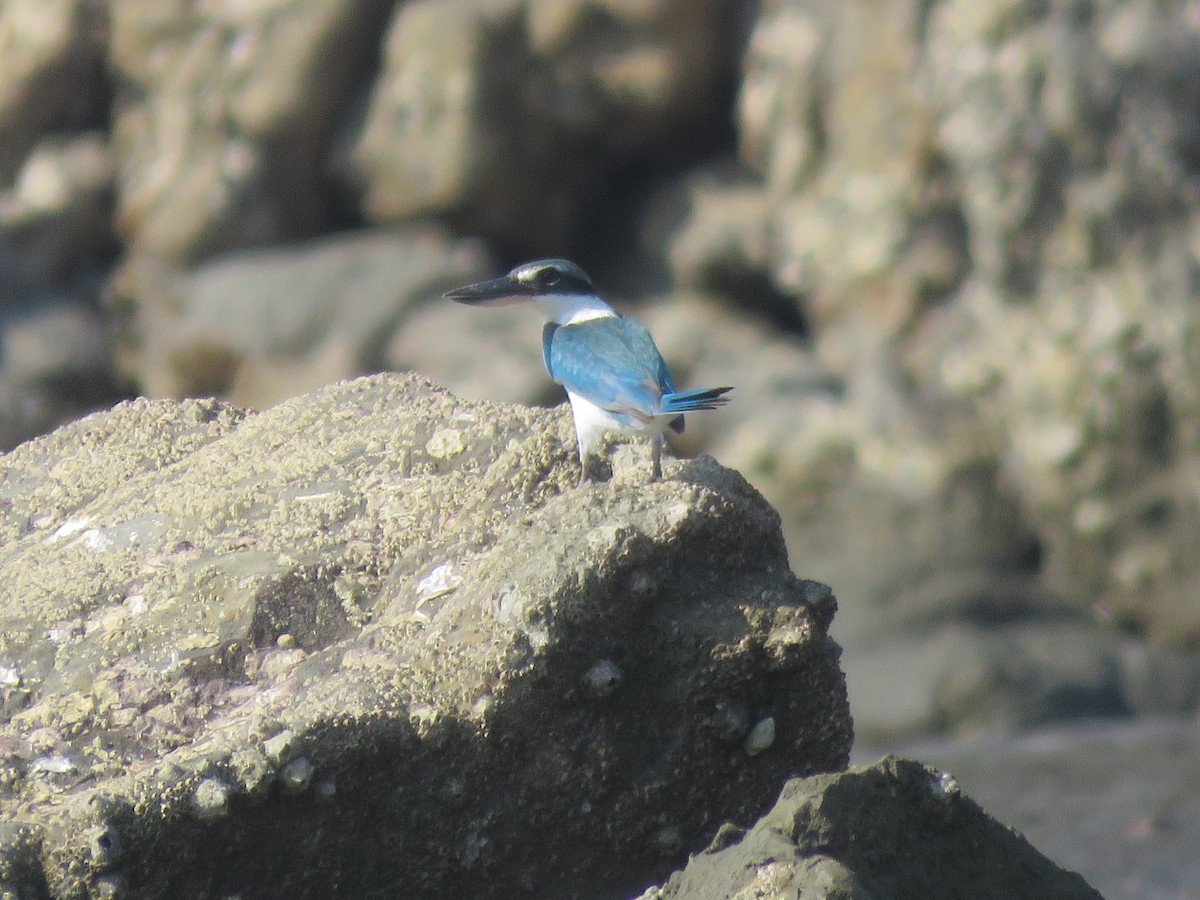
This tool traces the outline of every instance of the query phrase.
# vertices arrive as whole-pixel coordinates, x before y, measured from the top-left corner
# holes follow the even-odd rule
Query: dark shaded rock
[[[113,168],[109,149],[102,133],[93,132],[69,138],[49,138],[40,143],[27,159],[13,188],[0,194],[0,299],[6,300],[50,289],[62,289],[81,279],[96,283],[99,271],[110,263],[117,253],[117,240],[112,224],[113,202]]]
[[[364,209],[370,221],[395,222],[432,214],[448,214],[468,232],[483,234],[506,252],[534,256],[561,251],[573,245],[588,213],[624,164],[644,166],[682,157],[726,131],[740,39],[748,26],[749,6],[712,0],[638,0],[616,4],[529,0],[402,3],[389,30],[385,63],[358,143],[339,167],[364,189]]]
[[[452,240],[439,229],[418,227],[342,234],[301,245],[231,254],[184,274],[143,258],[132,261],[113,280],[110,292],[122,323],[121,366],[151,396],[223,395],[240,404],[261,408],[343,378],[388,369],[385,351],[396,330],[427,304],[442,305],[441,292],[458,283],[482,276],[487,258],[477,242]]]
[[[0,7],[0,46],[5,48],[0,65],[0,187],[7,186],[22,166],[27,154],[48,131],[97,126],[102,120],[107,91],[103,75],[109,4],[86,0],[12,0]]]
[[[773,809],[742,836],[731,825],[708,851],[694,857],[662,887],[646,891],[640,900],[752,897],[773,900],[814,896],[860,900],[926,900],[942,898],[1100,898],[1079,875],[1056,867],[1018,835],[987,815],[975,802],[961,792],[953,777],[911,760],[889,757],[874,765],[853,768],[846,772],[788,781]]]
[[[8,449],[59,424],[111,402],[117,391],[106,325],[101,315],[88,305],[68,300],[48,297],[38,304],[0,310],[0,448]]]
[[[136,251],[178,264],[191,264],[227,250],[316,235],[333,224],[335,197],[325,166],[331,145],[355,111],[358,96],[367,89],[392,0],[321,0],[270,7],[197,7],[188,0],[114,3],[110,59],[117,85],[113,141],[117,159],[119,223],[124,238]]]
[[[1190,786],[1200,783],[1200,722],[1193,718],[1139,718],[1120,722],[1060,724],[1017,737],[990,734],[966,741],[925,743],[906,746],[902,751],[954,772],[963,789],[1000,820],[1020,830],[1037,848],[1062,865],[1077,870],[1107,898],[1188,898],[1200,882],[1200,862],[1193,849],[1200,844],[1200,794]],[[871,758],[877,750],[855,749]]]
[[[836,770],[847,760],[851,729],[835,645],[825,634],[835,605],[829,589],[791,576],[776,514],[740,477],[706,459],[668,465],[668,481],[647,485],[647,452],[616,453],[612,482],[570,490],[578,474],[570,415],[460,401],[415,378],[381,376],[337,385],[253,415],[213,402],[132,402],[37,439],[2,458],[0,489],[0,680],[5,696],[0,738],[0,813],[32,837],[0,845],[1,874],[31,891],[43,876],[54,897],[112,890],[130,896],[228,895],[627,896],[679,863],[686,848],[706,842],[722,819],[748,820],[761,812],[788,773]]]

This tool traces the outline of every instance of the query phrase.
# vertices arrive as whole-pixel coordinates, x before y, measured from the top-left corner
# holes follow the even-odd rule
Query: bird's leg
[[[661,459],[664,439],[663,435],[657,435],[652,442],[652,469],[651,482],[661,481],[662,475]]]
[[[580,480],[578,486],[581,487],[585,486],[589,480],[589,468],[590,455],[581,449],[580,455],[581,473]]]

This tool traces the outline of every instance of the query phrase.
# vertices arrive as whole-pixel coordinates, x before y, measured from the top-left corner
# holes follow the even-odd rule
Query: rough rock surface
[[[112,226],[113,200],[113,166],[110,152],[102,133],[90,132],[68,138],[57,137],[45,140],[30,153],[11,189],[0,193],[0,295],[5,301],[72,286],[78,279],[96,281],[95,270],[111,261],[119,247]]]
[[[128,264],[111,288],[123,316],[120,366],[152,397],[223,396],[238,404],[260,409],[337,380],[389,368],[384,352],[396,333],[425,305],[448,305],[440,298],[443,290],[484,275],[486,255],[477,242],[452,239],[432,226],[343,234],[278,250],[262,250],[230,254],[185,273],[141,259]],[[449,341],[462,348],[461,337],[449,332],[437,346]]]
[[[0,611],[0,814],[0,888],[19,895],[260,896],[628,896],[665,874],[727,818],[748,820],[764,810],[784,777],[844,767],[852,734],[836,647],[826,634],[836,604],[827,588],[791,575],[776,514],[740,477],[706,459],[668,465],[668,480],[647,486],[648,453],[619,447],[611,481],[580,489],[569,415],[461,401],[414,377],[379,376],[335,385],[255,415],[212,401],[135,401],[67,426],[0,459],[0,581],[6,588]]]
[[[1194,713],[1200,700],[1199,552],[1200,188],[1200,20],[1194,0],[935,0],[700,0],[264,0],[10,0],[0,5],[0,440],[8,444],[129,389],[200,394],[219,388],[256,407],[362,368],[411,367],[476,398],[555,402],[540,364],[535,324],[424,301],[409,290],[406,249],[349,264],[371,237],[334,233],[379,221],[424,231],[432,218],[487,239],[492,273],[521,258],[562,251],[577,258],[622,307],[647,320],[682,382],[736,384],[736,402],[716,416],[695,418],[677,448],[705,452],[743,473],[780,513],[795,570],[837,587],[843,610],[835,623],[858,733],[880,740],[1044,725],[1062,717]],[[114,386],[105,335],[128,311],[124,370],[141,383]],[[317,234],[323,241],[244,257],[247,247]],[[96,303],[103,283],[129,305]]]
[[[93,126],[102,118],[106,90],[103,75],[108,4],[87,0],[10,0],[0,7],[0,187],[7,185],[21,167],[26,156],[46,131]]]
[[[1036,900],[1097,899],[1101,896],[1078,875],[1058,868],[1018,835],[984,813],[976,803],[963,794],[952,776],[910,760],[889,757],[873,765],[856,767],[846,772],[789,780],[772,810],[745,832],[728,823],[707,851],[694,857],[662,887],[646,891],[638,900],[801,900],[810,896],[845,900],[925,900],[957,897]]]
[[[881,373],[893,392],[894,418],[916,433],[945,434],[959,450],[971,446],[1018,495],[1040,546],[1041,588],[1082,612],[1193,645],[1200,631],[1195,595],[1198,523],[1193,460],[1200,442],[1196,292],[1200,140],[1194,127],[1200,23],[1184,6],[1062,0],[983,7],[971,2],[872,4],[778,0],[764,5],[746,54],[738,114],[740,172],[695,172],[667,191],[683,209],[673,229],[652,230],[651,249],[672,264],[678,283],[739,294],[748,305],[792,297],[825,363],[850,382],[863,371]]]
[[[748,29],[748,7],[719,0],[486,0],[416,0],[399,6],[387,39],[385,61],[359,141],[341,167],[363,187],[365,213],[373,221],[392,222],[430,214],[450,214],[466,230],[484,235],[510,253],[543,255],[573,246],[576,230],[618,169],[636,158],[642,165],[685,156],[722,128],[735,73],[741,35]]]
[[[331,146],[353,112],[358,94],[364,91],[393,0],[307,0],[303,2],[258,4],[219,3],[199,6],[187,0],[133,0],[112,5],[110,61],[115,73],[114,145],[118,161],[119,221],[124,238],[137,251],[174,263],[191,263],[223,251],[315,235],[332,224],[335,200],[325,162]]]
[[[963,3],[946,4],[931,18],[925,79],[940,111],[937,136],[958,182],[975,270],[951,308],[931,318],[906,352],[912,372],[932,390],[968,403],[1001,439],[999,450],[1043,542],[1045,586],[1083,609],[1179,642],[1200,640],[1200,613],[1194,600],[1200,577],[1195,459],[1200,442],[1200,393],[1195,375],[1200,354],[1200,324],[1194,299],[1200,280],[1196,235],[1200,233],[1200,139],[1193,112],[1200,97],[1200,24],[1194,10],[1104,1],[1083,9],[1062,1],[1013,22]]]
[[[1200,783],[1200,720],[1141,717],[1112,722],[1091,722],[1054,725],[1017,737],[993,735],[965,741],[924,742],[904,747],[902,752],[954,773],[963,790],[1001,821],[1019,830],[1031,843],[1061,865],[1077,870],[1109,900],[1192,900],[1200,883],[1200,861],[1193,849],[1200,845],[1200,793],[1185,787]],[[866,760],[877,754],[856,741],[855,754]]]

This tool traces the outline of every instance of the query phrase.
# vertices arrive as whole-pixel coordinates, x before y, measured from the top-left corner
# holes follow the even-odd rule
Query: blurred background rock
[[[541,372],[536,324],[519,313],[478,313],[440,301],[441,290],[537,256],[573,256],[620,306],[646,319],[683,384],[734,383],[736,401],[722,413],[694,419],[679,452],[708,452],[741,471],[781,510],[796,572],[834,584],[843,603],[833,632],[842,644],[860,745],[871,750],[936,738],[1001,754],[1002,736],[1093,720],[1148,721],[1195,750],[1200,668],[1200,3],[1147,0],[847,0],[259,0],[7,0],[0,8],[0,441],[5,448],[125,395],[219,395],[260,408],[338,378],[391,368],[419,370],[467,397],[551,404],[562,398]],[[1072,863],[1114,895],[1200,883],[1200,864],[1183,852],[1168,882],[1137,870],[1138,843],[1170,835],[1200,842],[1200,812],[1124,790],[1112,829],[1120,851]],[[1060,816],[1063,846],[1079,813],[1049,803]]]

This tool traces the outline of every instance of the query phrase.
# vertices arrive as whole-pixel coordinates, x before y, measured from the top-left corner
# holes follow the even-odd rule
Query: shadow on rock
[[[417,378],[380,376],[331,386],[256,415],[209,403],[130,403],[66,427],[1,458],[11,496],[1,510],[0,572],[13,597],[1,610],[5,713],[0,728],[0,811],[14,826],[0,846],[0,886],[26,896],[118,895],[623,897],[664,876],[726,819],[750,820],[767,806],[785,777],[842,768],[852,735],[837,647],[825,632],[835,604],[828,588],[791,575],[776,513],[741,478],[708,460],[668,465],[668,480],[646,485],[624,455],[615,456],[613,482],[579,489],[568,415],[462,401]]]

